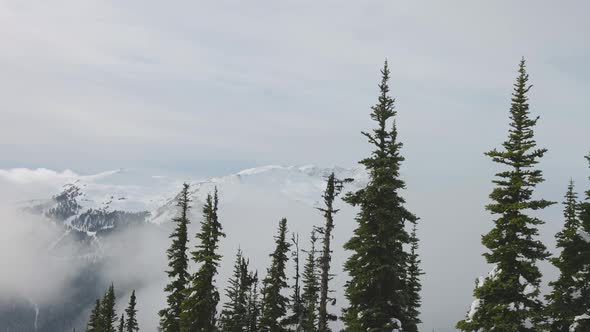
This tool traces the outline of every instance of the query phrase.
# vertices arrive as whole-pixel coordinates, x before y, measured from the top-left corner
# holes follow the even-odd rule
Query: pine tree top
[[[193,260],[197,263],[201,263],[206,262],[217,267],[222,256],[216,253],[219,246],[219,241],[221,237],[225,237],[222,226],[218,218],[218,192],[216,187],[213,195],[209,194],[207,196],[205,204],[203,207],[203,220],[201,223],[201,229],[195,237],[200,241],[196,246],[196,250],[192,252]]]
[[[575,190],[575,185],[573,180],[570,180],[564,200],[562,203],[564,207],[563,213],[565,222],[564,225],[564,229],[556,235],[557,241],[557,246],[563,248],[576,233],[580,224],[578,217],[578,196]]]
[[[262,310],[260,322],[260,326],[261,330],[274,332],[285,331],[284,320],[289,302],[288,298],[281,293],[284,288],[288,287],[285,274],[286,264],[288,261],[288,255],[291,245],[286,239],[287,231],[287,218],[282,218],[279,223],[278,233],[275,237],[275,249],[271,255],[271,265],[267,270],[267,274],[263,281],[262,296],[263,294],[262,305]]]
[[[345,245],[345,249],[353,252],[345,264],[345,269],[351,277],[346,286],[346,296],[349,301],[349,307],[345,309],[343,320],[350,331],[390,331],[403,325],[407,320],[406,310],[407,296],[406,278],[408,253],[404,250],[404,245],[409,244],[409,235],[406,230],[406,222],[414,222],[417,218],[404,207],[405,201],[400,192],[406,185],[400,177],[400,166],[404,159],[400,152],[402,145],[397,138],[397,128],[394,119],[396,112],[394,108],[394,100],[389,94],[389,68],[386,60],[382,70],[378,101],[371,109],[371,119],[376,123],[372,132],[362,132],[374,149],[370,156],[360,161],[368,171],[370,179],[367,186],[344,196],[344,201],[354,206],[359,206],[360,210],[356,218],[358,224],[353,236]]]
[[[532,86],[528,84],[529,76],[526,71],[525,59],[522,59],[519,65],[518,74],[511,98],[509,136],[502,144],[503,150],[494,149],[486,153],[494,162],[506,166],[506,170],[497,173],[493,182],[496,186],[490,195],[493,202],[485,207],[493,214],[499,215],[494,221],[494,228],[482,237],[482,242],[489,251],[483,254],[489,264],[494,264],[493,273],[487,278],[482,278],[482,283],[478,284],[474,292],[478,309],[470,314],[467,319],[458,323],[458,327],[465,331],[487,331],[491,330],[529,332],[535,331],[541,319],[543,303],[538,299],[541,273],[536,263],[550,257],[544,244],[537,238],[539,234],[537,226],[544,223],[540,218],[530,215],[530,210],[541,210],[555,203],[542,199],[532,199],[535,186],[544,181],[542,171],[534,167],[548,150],[543,148],[538,148],[534,136],[534,129],[539,117],[531,117],[527,94]]]
[[[101,326],[104,330],[104,332],[116,332],[115,325],[117,321],[117,316],[115,310],[116,298],[113,284],[111,284],[108,289],[103,298],[101,302],[101,311],[100,315],[101,317]]]
[[[519,64],[519,75],[515,84],[510,111],[510,126],[508,139],[503,142],[504,151],[492,150],[486,153],[494,162],[510,166],[514,170],[502,172],[496,175],[501,179],[492,181],[501,186],[507,186],[511,183],[517,186],[515,191],[507,193],[515,200],[526,201],[531,197],[532,192],[530,188],[544,181],[541,170],[530,170],[548,150],[544,148],[536,148],[537,143],[534,139],[534,127],[540,117],[531,118],[530,113],[527,94],[532,86],[528,84],[529,76],[526,71],[525,59]],[[546,201],[535,201],[523,208],[541,209],[552,204]],[[502,213],[503,209],[499,209],[494,205],[490,205],[489,209],[495,213]],[[492,199],[497,200],[502,197],[492,196]]]
[[[176,198],[179,212],[177,217],[172,220],[176,225],[174,230],[170,236],[172,243],[167,252],[169,270],[165,271],[170,279],[164,290],[168,293],[167,300],[167,307],[159,311],[160,319],[160,329],[164,332],[178,332],[180,328],[179,325],[179,319],[181,312],[181,305],[186,296],[184,292],[187,286],[189,277],[188,268],[188,239],[187,226],[190,222],[188,216],[188,212],[191,208],[190,204],[189,185],[185,183]]]
[[[133,290],[131,294],[128,306],[125,310],[125,314],[127,314],[126,332],[135,332],[139,330],[137,319],[136,299],[135,290]]]

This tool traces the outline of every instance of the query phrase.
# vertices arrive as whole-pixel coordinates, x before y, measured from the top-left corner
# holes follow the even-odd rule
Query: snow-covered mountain
[[[155,193],[152,185],[121,185],[108,183],[109,176],[124,175],[124,171],[112,171],[96,176],[73,177],[64,183],[60,192],[47,199],[28,200],[20,203],[22,209],[28,212],[42,215],[52,220],[61,222],[67,227],[93,235],[97,232],[102,232],[125,223],[144,222],[161,224],[171,220],[174,216],[176,193],[180,187],[180,180],[171,180],[167,185],[158,187],[163,191]],[[339,167],[323,168],[309,165],[299,167],[270,165],[245,170],[226,176],[189,181],[193,201],[198,205],[216,188],[223,194],[223,200],[231,202],[240,199],[242,195],[250,197],[256,193],[262,199],[267,195],[278,195],[288,200],[314,206],[318,204],[325,186],[325,179],[333,171],[338,178],[350,178],[356,180],[349,185],[351,189],[364,185],[367,180],[366,172],[361,168],[348,169]]]
[[[354,168],[348,169],[339,167],[323,168],[309,165],[305,166],[284,166],[270,165],[261,167],[246,169],[234,174],[226,176],[193,181],[189,181],[191,192],[192,200],[198,204],[204,202],[207,195],[217,188],[222,198],[222,204],[231,205],[241,200],[251,200],[256,198],[262,201],[268,200],[271,196],[274,200],[278,198],[298,204],[303,204],[312,207],[317,206],[321,198],[321,194],[325,187],[325,180],[330,173],[334,172],[339,179],[350,178],[354,180],[348,188],[353,189],[366,184],[368,177],[363,168]],[[148,221],[159,224],[167,222],[173,217],[175,209],[175,196],[170,196],[166,203],[150,211]]]

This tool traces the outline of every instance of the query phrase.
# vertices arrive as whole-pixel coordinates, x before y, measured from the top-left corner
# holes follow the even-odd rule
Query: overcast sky
[[[589,47],[584,36],[590,29],[586,16],[590,7],[586,2],[496,1],[486,3],[469,1],[258,1],[176,1],[172,4],[159,1],[18,1],[0,1],[0,81],[2,120],[0,124],[0,168],[23,167],[73,168],[84,173],[116,168],[136,168],[206,174],[233,171],[266,163],[289,164],[351,165],[365,153],[367,146],[358,132],[369,125],[368,107],[375,102],[378,70],[387,56],[392,69],[392,94],[398,99],[399,125],[409,165],[420,167],[426,160],[440,159],[468,162],[501,140],[505,129],[508,99],[519,57],[526,55],[534,88],[531,94],[533,110],[542,116],[538,140],[560,155],[578,159],[589,148],[584,127],[590,120],[588,109]]]
[[[548,199],[560,201],[570,176],[587,189],[588,166],[582,157],[590,150],[590,90],[590,46],[587,42],[589,2],[583,1],[220,1],[2,1],[0,8],[0,168],[43,167],[58,170],[71,169],[84,174],[119,168],[131,169],[153,174],[220,175],[263,164],[339,166],[351,167],[368,153],[368,146],[359,132],[370,128],[369,108],[376,100],[379,71],[386,56],[390,63],[392,95],[397,99],[398,125],[406,159],[402,173],[408,184],[408,205],[423,219],[423,241],[442,245],[440,229],[453,233],[444,249],[430,247],[424,264],[449,264],[472,279],[487,268],[482,262],[480,266],[462,266],[462,261],[482,261],[479,235],[490,227],[490,218],[483,210],[496,168],[482,153],[501,144],[506,135],[510,95],[519,59],[525,55],[533,88],[530,93],[532,113],[540,116],[536,140],[550,151],[540,165],[548,179],[538,190]],[[468,295],[462,294],[455,299],[436,299],[442,306],[447,301],[463,303]],[[561,226],[554,222],[546,227],[546,239]],[[560,208],[555,206],[545,217],[559,220]],[[457,275],[440,276],[440,283],[453,282]],[[458,293],[472,287],[457,285]]]

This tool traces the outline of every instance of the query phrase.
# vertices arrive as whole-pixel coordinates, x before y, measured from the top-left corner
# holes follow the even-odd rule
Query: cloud
[[[3,268],[0,277],[0,293],[2,298],[24,298],[38,305],[50,303],[61,296],[71,280],[77,273],[80,266],[77,261],[64,259],[58,253],[74,252],[75,244],[65,240],[60,243],[60,251],[49,253],[49,249],[53,247],[56,240],[61,238],[63,234],[63,229],[41,217],[26,215],[8,208],[0,207],[0,226],[2,230],[0,234],[0,258]]]
[[[19,168],[13,169],[0,169],[0,179],[21,185],[24,184],[30,184],[49,183],[60,184],[78,178],[78,175],[70,170],[67,170],[60,172],[42,168],[35,169]]]

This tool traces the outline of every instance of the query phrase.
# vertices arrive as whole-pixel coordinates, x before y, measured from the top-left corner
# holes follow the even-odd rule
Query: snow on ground
[[[585,320],[590,320],[590,315],[588,314],[582,314],[584,315],[576,316],[574,319],[574,323],[570,326],[569,331],[572,332],[576,332],[577,328],[579,327],[580,321]]]
[[[578,229],[577,232],[578,235],[587,242],[590,242],[590,234],[581,229]]]

